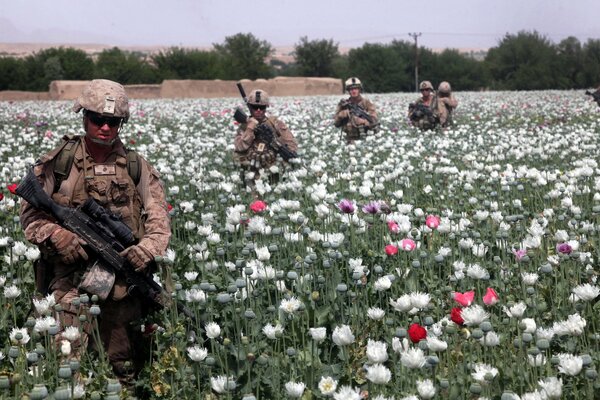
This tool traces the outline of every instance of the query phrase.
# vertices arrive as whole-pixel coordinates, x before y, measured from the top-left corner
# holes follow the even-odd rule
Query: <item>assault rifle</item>
[[[591,92],[588,90],[586,90],[585,94],[591,96],[592,96],[594,102],[595,101],[600,107],[600,90],[596,90],[595,92]]]
[[[373,125],[374,121],[373,117],[369,114],[361,107],[357,104],[346,100],[341,105],[342,109],[346,109],[349,110],[350,114],[368,121],[370,125]]]
[[[288,146],[280,143],[272,127],[268,124],[263,122],[258,125],[255,129],[255,138],[264,143],[274,151],[275,153],[280,155],[286,162],[293,158],[298,157],[297,153],[290,150]],[[248,117],[246,114],[241,108],[237,107],[234,113],[234,118],[238,123],[243,124],[247,123]],[[236,85],[242,97],[249,108],[251,107],[247,102],[246,94],[242,85],[239,81]]]
[[[433,115],[433,111],[427,106],[421,103],[409,103],[409,116],[412,121],[416,121],[421,119],[424,117],[431,121],[435,121],[435,116]]]
[[[172,305],[174,299],[150,276],[135,271],[133,266],[123,257],[118,254],[136,242],[129,227],[123,223],[120,219],[90,198],[82,205],[76,208],[62,206],[55,202],[43,189],[31,168],[16,189],[16,193],[35,208],[51,214],[57,221],[60,226],[76,234],[86,242],[88,247],[106,269],[124,278],[127,285],[127,293],[133,296],[141,296],[153,309],[163,309]],[[196,324],[195,315],[183,304],[175,299],[178,312],[182,313]]]

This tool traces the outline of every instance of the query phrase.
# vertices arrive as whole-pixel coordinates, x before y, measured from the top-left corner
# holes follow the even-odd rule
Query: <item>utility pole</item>
[[[412,37],[414,39],[415,45],[415,91],[419,93],[418,80],[418,70],[419,60],[418,43],[417,39],[422,33],[418,32],[420,33],[409,33],[408,35]]]

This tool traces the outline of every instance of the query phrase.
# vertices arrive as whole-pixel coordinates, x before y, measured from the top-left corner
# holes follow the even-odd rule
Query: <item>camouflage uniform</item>
[[[376,130],[378,123],[377,113],[374,105],[371,101],[359,95],[356,99],[351,97],[342,100],[338,103],[335,116],[334,123],[335,127],[341,127],[346,135],[346,139],[349,141],[360,139],[368,130]],[[357,123],[357,117],[346,112],[345,104],[350,102],[355,103],[356,104],[367,112],[373,119],[373,123],[366,125],[361,125]]]
[[[438,89],[436,105],[436,112],[441,126],[446,127],[453,124],[452,117],[453,110],[457,107],[458,103],[457,99],[452,95],[450,84],[444,81],[440,83]]]
[[[164,255],[170,238],[170,219],[167,210],[164,192],[158,173],[148,162],[138,155],[140,177],[137,186],[129,175],[125,148],[117,136],[104,162],[97,164],[87,151],[84,139],[78,140],[70,172],[55,192],[55,176],[54,169],[57,156],[65,146],[70,138],[64,136],[62,145],[42,156],[33,169],[45,191],[59,204],[70,207],[80,206],[90,196],[100,204],[121,217],[123,221],[132,231],[139,245],[155,256]],[[51,278],[48,290],[52,292],[58,304],[62,306],[63,312],[57,315],[61,330],[69,326],[81,326],[79,315],[86,314],[89,308],[85,305],[77,306],[74,302],[83,293],[90,293],[108,286],[107,298],[99,303],[101,312],[97,319],[101,340],[116,375],[125,383],[130,383],[140,369],[144,360],[139,356],[138,348],[146,342],[141,339],[140,326],[138,322],[143,315],[143,306],[138,298],[127,295],[125,282],[97,265],[91,253],[88,261],[80,259],[74,263],[65,264],[50,243],[50,238],[59,228],[54,218],[22,200],[20,216],[26,239],[39,246],[42,256],[40,265]],[[73,345],[73,354],[76,358],[87,346],[96,347],[88,338],[91,333],[91,323],[87,322],[82,325],[83,333],[79,342]],[[152,274],[149,268],[140,273]],[[84,291],[82,286],[84,282],[88,285]]]
[[[279,173],[270,173],[269,169],[276,164],[277,154],[265,143],[255,137],[255,130],[248,128],[248,124],[244,123],[239,125],[237,133],[234,142],[235,160],[239,163],[242,168],[242,177],[246,184],[253,188],[254,181],[260,177],[261,172],[267,174],[270,183],[277,183],[279,177]],[[273,116],[268,116],[262,123],[268,124],[273,130],[277,138],[281,145],[287,146],[290,151],[297,152],[298,146],[294,137],[284,122]],[[253,173],[253,177],[249,177]]]

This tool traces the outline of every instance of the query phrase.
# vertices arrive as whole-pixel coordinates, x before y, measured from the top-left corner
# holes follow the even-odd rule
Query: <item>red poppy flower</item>
[[[2,201],[4,197],[3,193],[0,193],[0,201]]]
[[[11,184],[7,185],[8,190],[13,194],[16,194],[16,190],[18,185],[16,184]]]
[[[464,321],[461,315],[461,310],[463,310],[459,307],[456,307],[451,310],[451,314],[450,317],[452,321],[458,325],[462,326],[464,323]]]
[[[254,213],[258,213],[262,212],[267,208],[267,204],[264,202],[260,200],[257,200],[250,204],[250,208]]]
[[[425,339],[427,335],[427,332],[425,328],[420,325],[416,323],[414,323],[409,327],[408,332],[410,338],[413,343],[417,343],[420,341]]]
[[[385,251],[388,256],[392,256],[397,254],[398,252],[398,248],[395,246],[390,244],[385,246]]]
[[[167,210],[170,212],[173,208],[173,207],[169,202],[167,205]]]

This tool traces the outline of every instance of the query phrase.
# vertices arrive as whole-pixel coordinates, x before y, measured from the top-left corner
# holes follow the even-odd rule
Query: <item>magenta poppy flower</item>
[[[518,249],[520,250],[513,249],[512,251],[518,261],[519,261],[527,254],[527,250],[525,249]]]
[[[380,210],[380,203],[376,201],[375,201],[367,204],[362,207],[362,211],[365,213],[370,214],[377,214]]]
[[[557,244],[556,249],[559,253],[565,254],[569,254],[572,252],[572,248],[571,245],[565,242],[566,243],[563,243]]]
[[[355,209],[355,205],[352,201],[347,199],[344,199],[339,202],[338,206],[339,210],[345,213],[349,214],[354,213]]]

